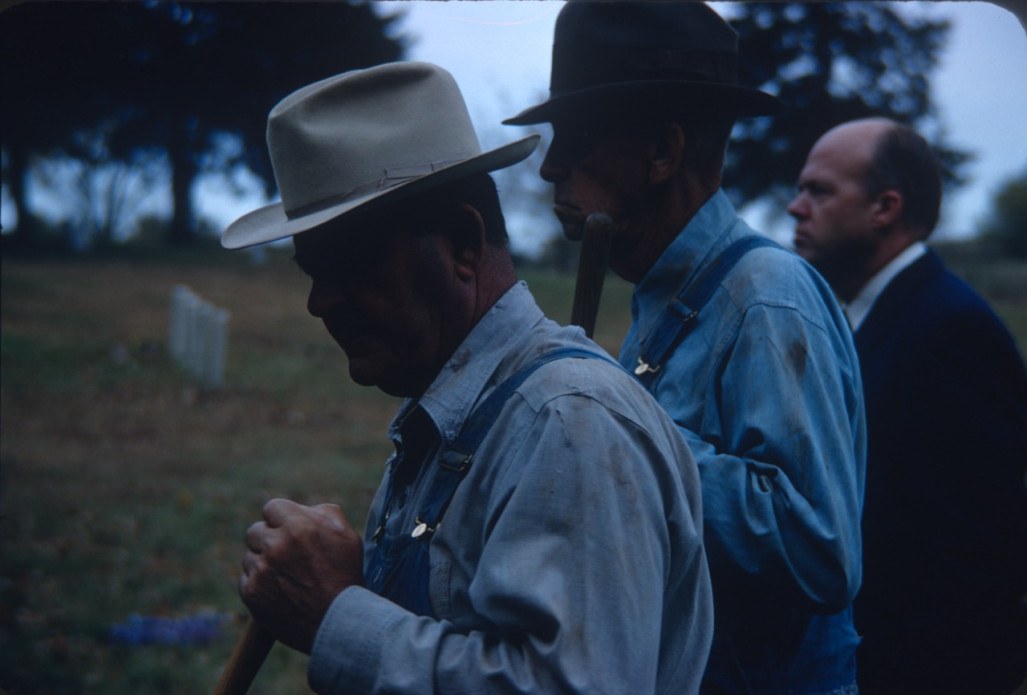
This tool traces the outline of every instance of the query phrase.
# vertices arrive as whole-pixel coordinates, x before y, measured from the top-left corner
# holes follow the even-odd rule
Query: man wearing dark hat
[[[554,185],[555,211],[569,239],[581,239],[586,217],[600,211],[614,220],[609,265],[633,284],[632,323],[618,358],[656,397],[681,428],[699,465],[704,505],[704,532],[715,596],[715,637],[702,688],[703,693],[838,694],[855,692],[855,654],[857,641],[850,608],[861,579],[860,519],[865,465],[865,427],[858,363],[846,322],[826,282],[798,257],[757,234],[740,219],[720,187],[725,146],[736,118],[774,113],[783,107],[775,97],[736,85],[737,35],[711,8],[694,2],[570,2],[563,7],[555,27],[550,99],[505,122],[512,124],[552,123],[554,136],[540,174]]]
[[[562,328],[542,315],[524,284],[516,282],[495,187],[488,172],[523,160],[536,144],[534,136],[482,154],[461,96],[450,74],[428,63],[395,63],[339,75],[301,89],[278,104],[269,116],[268,145],[283,202],[246,215],[224,231],[223,244],[231,249],[292,236],[298,265],[313,280],[307,305],[347,354],[352,379],[405,399],[388,432],[397,449],[369,512],[363,541],[338,507],[272,500],[248,533],[239,592],[258,623],[287,645],[310,654],[309,683],[319,693],[696,693],[712,636],[712,596],[702,541],[699,482],[693,459],[677,428],[648,393],[576,328]]]

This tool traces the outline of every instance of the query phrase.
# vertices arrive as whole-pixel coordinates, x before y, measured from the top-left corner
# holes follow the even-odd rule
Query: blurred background
[[[49,240],[79,250],[151,236],[179,245],[216,234],[234,218],[277,197],[264,142],[265,115],[278,100],[302,85],[345,70],[397,59],[431,60],[450,70],[460,83],[484,147],[492,147],[522,135],[527,129],[500,125],[500,121],[543,99],[547,91],[552,27],[561,2],[176,3],[149,1],[112,4],[27,2],[3,12],[3,179],[0,215],[5,246]],[[1027,138],[1023,137],[1027,100],[1027,39],[1013,0],[1007,6],[985,2],[712,3],[741,33],[743,82],[780,95],[792,109],[782,118],[752,120],[737,127],[727,169],[726,188],[756,226],[787,242],[789,225],[779,216],[810,144],[831,125],[853,117],[882,113],[911,123],[933,141],[949,167],[948,190],[938,239],[960,239],[978,235],[994,227],[996,197],[1027,175]],[[542,146],[533,161],[509,171],[503,181],[516,252],[535,260],[560,236],[548,210],[548,188],[537,175]]]
[[[220,249],[217,235],[233,218],[278,198],[263,138],[268,110],[291,90],[342,71],[405,58],[437,62],[456,76],[485,149],[540,131],[544,143],[530,161],[497,174],[519,268],[548,314],[563,322],[569,317],[577,248],[563,240],[550,210],[549,189],[537,176],[549,131],[500,125],[500,120],[546,98],[552,29],[561,2],[35,2],[6,6],[0,14],[0,213],[2,254],[0,324],[0,690],[10,693],[194,693],[212,690],[246,616],[233,587],[246,528],[271,496],[340,504],[354,523],[361,521],[391,449],[384,435],[397,401],[349,382],[343,355],[305,308],[306,281],[290,260],[290,243],[231,253]],[[931,243],[1006,319],[1023,352],[1027,346],[1027,49],[1021,3],[950,2],[712,3],[740,33],[742,82],[779,95],[791,108],[783,115],[736,126],[725,173],[725,188],[753,226],[787,244],[792,228],[783,212],[809,147],[830,126],[860,116],[887,115],[911,123],[934,143],[947,171],[943,220]],[[217,378],[191,369],[173,349],[172,295],[182,285],[226,313],[227,331]],[[305,658],[278,646],[252,692],[305,692]],[[608,278],[596,338],[614,354],[627,327],[630,286]]]

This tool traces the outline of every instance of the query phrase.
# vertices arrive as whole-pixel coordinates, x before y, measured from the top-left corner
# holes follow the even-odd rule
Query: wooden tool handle
[[[251,616],[214,691],[214,695],[245,695],[248,689],[262,665],[275,641],[274,637],[259,627]]]
[[[610,243],[614,225],[608,214],[598,212],[590,214],[584,224],[572,311],[571,323],[583,327],[590,339],[593,335],[608,261]]]

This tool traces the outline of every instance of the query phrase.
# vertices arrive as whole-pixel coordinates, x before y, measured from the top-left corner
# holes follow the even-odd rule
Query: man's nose
[[[546,182],[553,183],[566,179],[569,175],[569,166],[564,158],[560,156],[559,151],[555,149],[553,145],[550,146],[540,168],[540,175]]]
[[[788,214],[797,219],[807,216],[807,210],[802,192],[793,198],[786,208]]]
[[[308,311],[313,317],[324,318],[333,308],[337,307],[345,301],[345,293],[338,286],[328,283],[314,281],[308,295],[307,306]]]

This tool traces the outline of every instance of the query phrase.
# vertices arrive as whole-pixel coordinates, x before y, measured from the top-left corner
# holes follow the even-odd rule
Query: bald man
[[[1007,329],[979,295],[947,269],[925,243],[938,221],[941,199],[941,169],[929,144],[912,129],[888,119],[869,119],[842,124],[823,135],[810,151],[788,212],[796,219],[794,244],[799,254],[820,270],[841,299],[853,330],[864,384],[868,434],[868,461],[863,524],[864,585],[855,602],[855,624],[863,639],[857,661],[860,692],[878,695],[894,693],[973,694],[1009,693],[1024,678],[1027,659],[1027,627],[1023,599],[1027,592],[1027,382],[1023,362]]]

